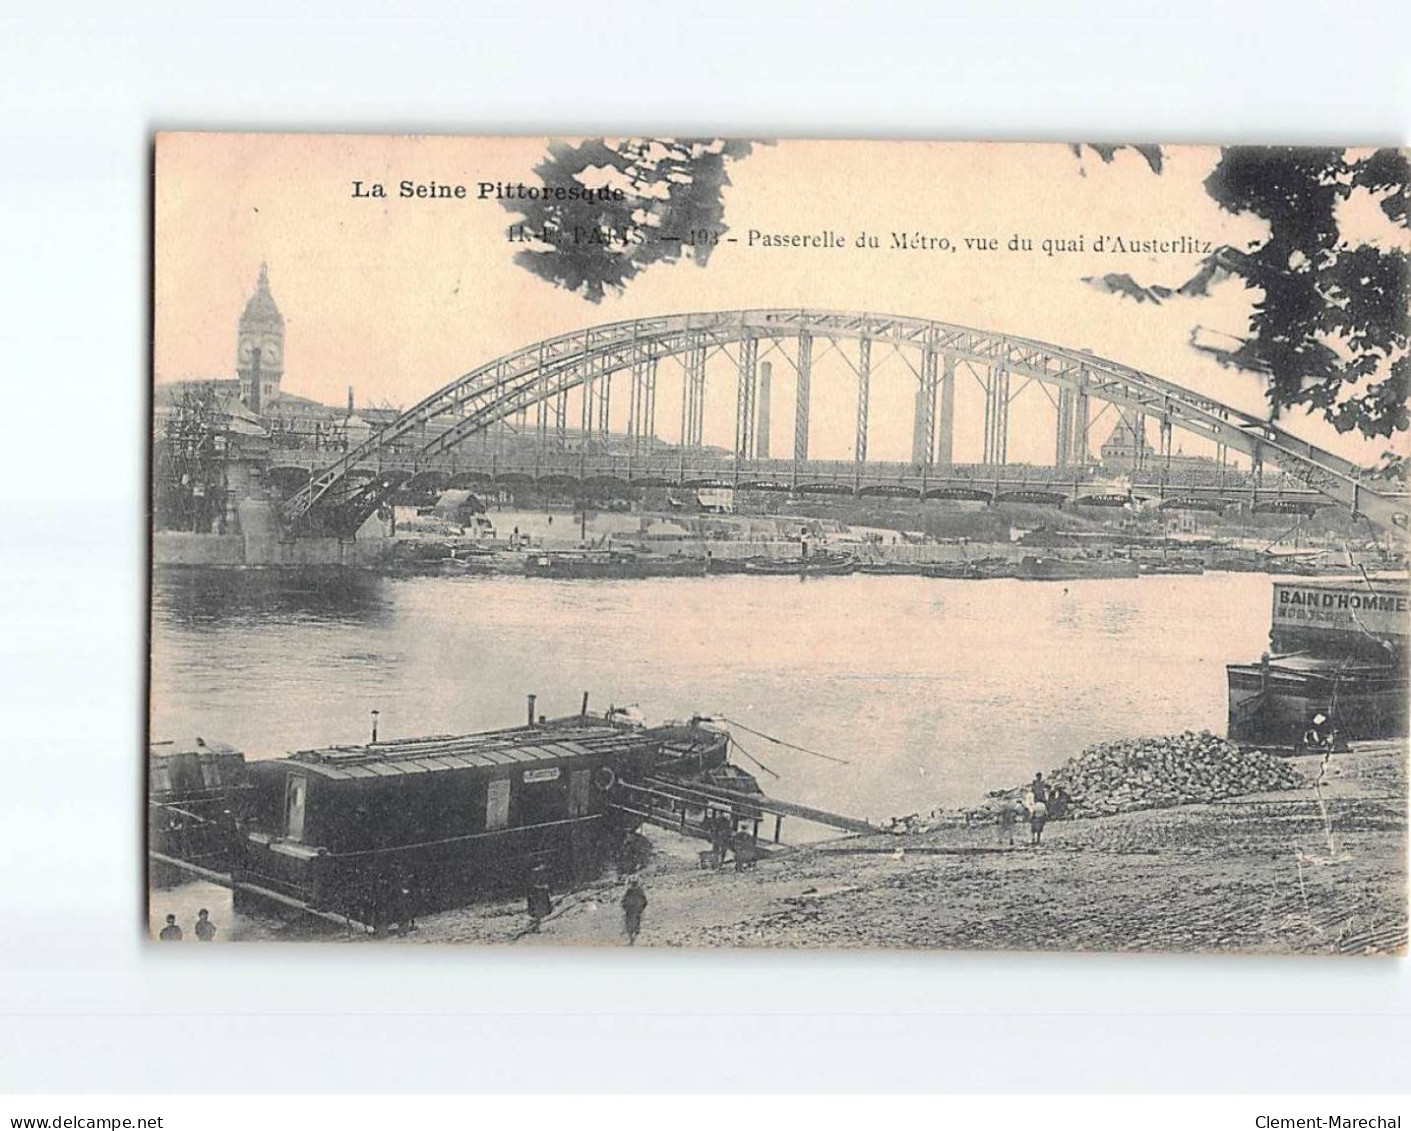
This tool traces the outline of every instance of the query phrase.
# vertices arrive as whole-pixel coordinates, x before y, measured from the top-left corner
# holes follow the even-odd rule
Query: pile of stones
[[[1093,816],[1203,802],[1255,793],[1297,788],[1304,778],[1284,760],[1255,749],[1244,750],[1207,731],[1187,732],[1177,735],[1119,740],[1092,745],[1046,777],[1052,786],[1067,794],[1069,816]]]

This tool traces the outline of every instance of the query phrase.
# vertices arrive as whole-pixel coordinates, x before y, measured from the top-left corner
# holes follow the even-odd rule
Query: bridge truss
[[[914,373],[917,383],[913,461],[921,471],[921,497],[927,497],[927,473],[950,464],[954,424],[954,387],[958,363],[973,371],[985,390],[985,462],[1006,463],[1009,403],[1033,381],[1057,392],[1058,426],[1055,454],[1059,466],[1085,458],[1094,399],[1131,411],[1141,428],[1148,417],[1157,418],[1164,451],[1178,429],[1247,455],[1258,468],[1268,462],[1377,527],[1407,529],[1407,500],[1372,480],[1360,466],[1300,439],[1276,425],[1160,378],[1096,355],[1029,339],[912,317],[798,309],[759,309],[667,315],[612,323],[549,338],[490,361],[440,388],[338,459],[314,472],[284,505],[291,529],[350,533],[406,479],[404,451],[413,447],[412,470],[430,466],[468,439],[515,419],[525,423],[533,409],[539,434],[566,447],[568,393],[581,389],[583,435],[606,434],[612,377],[623,372],[630,377],[628,437],[634,449],[655,434],[655,405],[659,362],[674,358],[683,372],[682,445],[700,447],[708,359],[722,353],[732,359],[736,373],[736,465],[753,459],[759,447],[759,366],[766,356],[781,356],[797,375],[793,454],[795,466],[808,460],[811,385],[820,343],[837,350],[857,377],[857,424],[854,459],[859,486],[867,463],[868,408],[875,347],[890,347]]]

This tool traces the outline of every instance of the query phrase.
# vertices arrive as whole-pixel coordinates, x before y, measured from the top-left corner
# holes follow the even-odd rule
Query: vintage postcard
[[[1408,155],[1400,150],[666,138],[488,138],[171,133],[155,138],[150,714],[146,796],[149,934],[162,941],[471,942],[501,945],[1017,949],[1387,955],[1406,951]]]

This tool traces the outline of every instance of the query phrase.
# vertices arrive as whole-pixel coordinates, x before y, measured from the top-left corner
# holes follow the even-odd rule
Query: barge
[[[553,719],[535,715],[535,696],[529,696],[527,725],[478,733],[392,740],[303,750],[274,759],[251,761],[229,746],[153,744],[149,764],[149,878],[154,889],[196,878],[232,889],[235,899],[375,933],[395,923],[405,931],[418,914],[462,906],[484,896],[577,886],[596,879],[610,860],[623,872],[640,867],[646,842],[635,833],[646,823],[712,844],[702,858],[718,868],[729,850],[740,867],[779,851],[782,821],[788,817],[852,832],[875,832],[866,821],[767,797],[751,774],[730,762],[731,732],[702,716],[649,728],[636,707],[589,714],[586,692],[579,714]],[[772,816],[772,833],[760,826]]]
[[[1232,740],[1273,743],[1297,748],[1331,744],[1338,739],[1405,737],[1408,725],[1408,579],[1362,578],[1308,581],[1274,581],[1269,650],[1257,662],[1228,664],[1228,735]]]
[[[635,711],[611,710],[604,715],[581,714],[557,719],[534,718],[531,696],[529,723],[523,726],[466,735],[446,735],[303,750],[270,760],[250,761],[231,747],[153,745],[149,762],[149,854],[153,886],[167,886],[189,876],[220,877],[239,895],[251,893],[319,916],[378,926],[499,892],[523,890],[533,876],[566,886],[592,879],[610,859],[622,862],[643,819],[638,798],[646,782],[674,782],[681,788],[727,787],[745,793],[760,792],[752,776],[729,763],[730,734],[700,719],[646,728]]]
[[[560,579],[638,579],[662,577],[701,577],[707,573],[707,560],[703,558],[638,554],[624,551],[598,550],[533,553],[524,563],[527,576]]]
[[[242,753],[226,744],[206,742],[199,737],[191,742],[160,741],[149,746],[148,778],[147,845],[158,858],[177,858],[205,866],[223,867],[228,864],[231,839],[247,787],[246,764]],[[153,880],[159,884],[177,883],[184,877],[163,864],[153,867]]]
[[[821,576],[837,576],[852,574],[857,567],[857,561],[849,554],[820,552],[793,559],[758,559],[747,562],[743,572],[758,575]]]
[[[1138,564],[1130,559],[1110,558],[1097,559],[1042,557],[1029,555],[1023,558],[1015,567],[1015,576],[1027,580],[1066,580],[1132,578],[1139,576]]]

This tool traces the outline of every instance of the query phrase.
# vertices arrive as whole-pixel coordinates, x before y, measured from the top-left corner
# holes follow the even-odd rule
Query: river
[[[586,689],[595,708],[636,703],[651,722],[700,714],[721,716],[848,763],[838,765],[740,732],[743,748],[779,776],[773,777],[737,755],[770,795],[873,819],[975,802],[986,790],[1019,784],[1100,739],[1226,726],[1225,663],[1256,658],[1267,644],[1271,580],[1262,574],[1216,574],[1066,582],[973,581],[863,575],[810,579],[739,576],[611,582],[556,582],[506,576],[386,578],[347,573],[337,582],[275,572],[158,570],[153,589],[152,736],[225,741],[260,759],[315,746],[366,741],[375,709],[383,738],[472,731],[521,723],[528,692],[549,715],[575,713]]]

